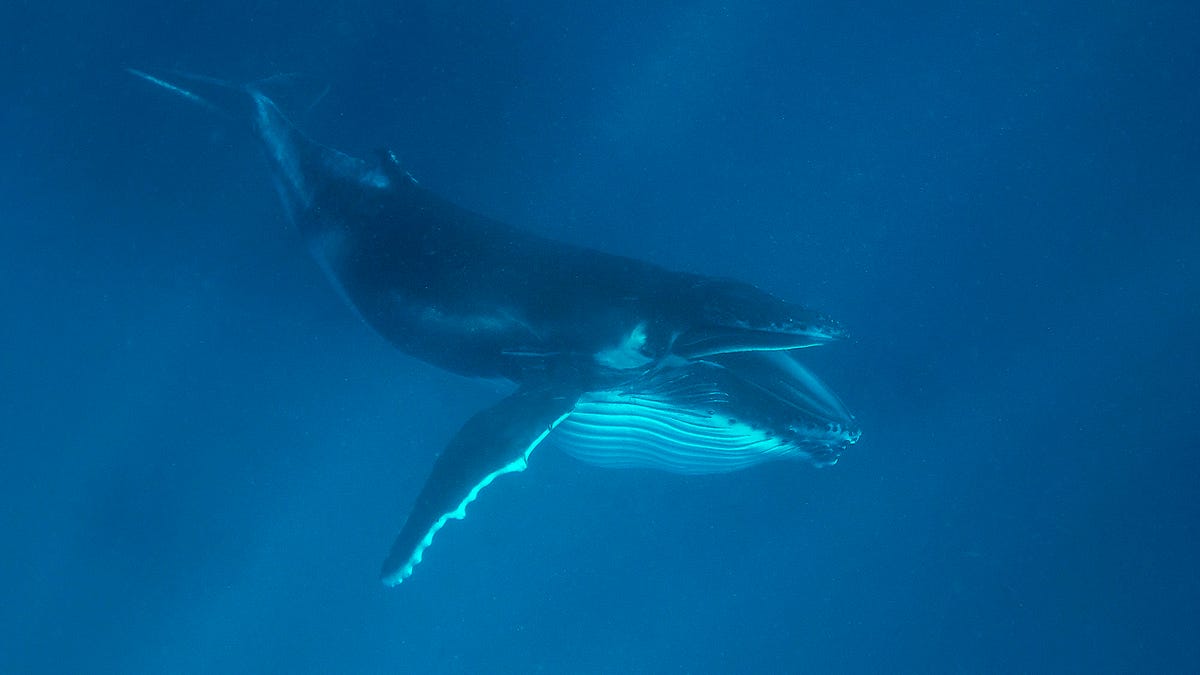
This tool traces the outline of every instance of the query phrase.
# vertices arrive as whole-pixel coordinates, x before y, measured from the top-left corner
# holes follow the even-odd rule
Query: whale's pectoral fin
[[[451,519],[464,519],[466,506],[475,499],[479,492],[500,475],[524,470],[533,451],[559,423],[571,413],[581,392],[572,386],[554,385],[535,387],[523,387],[507,398],[475,415],[461,428],[436,460],[429,476],[382,569],[382,581],[388,585],[397,585],[410,575],[437,532]]]

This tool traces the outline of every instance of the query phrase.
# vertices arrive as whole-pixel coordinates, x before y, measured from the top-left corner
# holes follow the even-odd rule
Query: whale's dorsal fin
[[[439,456],[382,568],[382,581],[388,585],[397,585],[409,576],[438,531],[451,519],[464,519],[466,506],[499,475],[525,470],[532,453],[551,431],[571,413],[582,392],[572,384],[553,383],[536,386],[524,386],[508,397],[472,417],[456,434]]]

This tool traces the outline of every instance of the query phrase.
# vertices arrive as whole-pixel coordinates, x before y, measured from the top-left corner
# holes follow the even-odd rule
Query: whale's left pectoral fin
[[[524,470],[533,451],[559,423],[571,413],[581,393],[572,386],[524,387],[493,406],[478,413],[461,428],[436,460],[432,470],[382,569],[382,581],[392,587],[409,577],[438,531],[451,519],[465,519],[465,509],[481,491],[500,475]]]

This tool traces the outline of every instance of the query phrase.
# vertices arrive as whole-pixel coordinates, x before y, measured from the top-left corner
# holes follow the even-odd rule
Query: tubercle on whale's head
[[[849,338],[849,333],[841,323],[829,315],[802,307],[795,306],[779,320],[767,321],[757,325],[752,319],[745,322],[745,328],[791,335],[806,336],[820,342],[832,342]]]
[[[779,298],[752,285],[740,281],[722,278],[698,278],[691,284],[690,293],[699,300],[701,311],[700,320],[706,325],[781,336],[800,336],[811,338],[815,344],[847,338],[847,332],[839,322],[825,314]]]
[[[842,323],[828,315],[818,312],[798,326],[796,330],[801,333],[825,336],[829,341],[849,339],[850,335]]]

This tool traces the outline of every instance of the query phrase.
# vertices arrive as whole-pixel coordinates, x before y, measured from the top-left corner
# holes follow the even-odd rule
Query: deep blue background
[[[1200,663],[1198,530],[1200,345],[1200,10],[1195,2],[1014,3],[836,3],[822,10],[784,2],[550,3],[378,2],[51,3],[11,0],[0,4],[0,602],[0,672],[346,672],[1187,671]],[[499,386],[448,376],[393,351],[347,312],[283,220],[256,148],[212,118],[123,74],[123,66],[185,69],[238,80],[297,70],[332,84],[330,94],[299,122],[315,138],[361,156],[388,145],[423,183],[463,204],[556,237],[697,272],[738,277],[841,318],[856,339],[806,355],[862,419],[864,438],[831,470],[784,463],[707,478],[593,469],[553,452],[483,494],[466,521],[448,526],[410,581],[391,591],[377,584],[376,569],[437,451],[467,416],[499,395]]]

